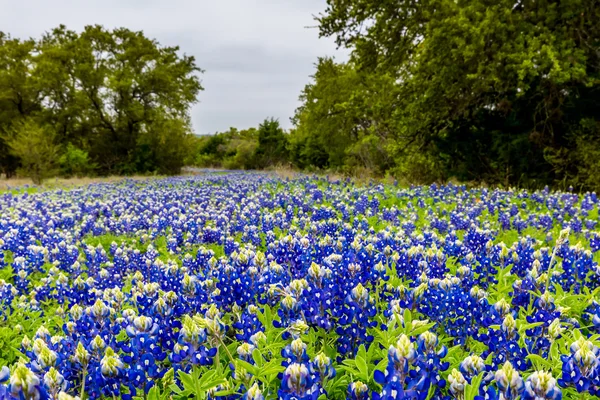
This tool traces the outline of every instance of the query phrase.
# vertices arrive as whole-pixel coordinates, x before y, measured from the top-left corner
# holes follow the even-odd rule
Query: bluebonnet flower
[[[448,351],[447,347],[443,345],[438,347],[439,341],[437,335],[431,332],[427,331],[421,334],[420,334],[417,340],[417,346],[418,354],[416,364],[422,373],[427,375],[427,378],[432,386],[436,386],[435,394],[440,395],[440,390],[446,386],[446,381],[440,377],[440,373],[447,370],[449,366],[449,362],[445,361],[441,361],[446,357]]]
[[[261,391],[256,383],[254,383],[243,396],[241,400],[264,400],[264,397]]]
[[[556,384],[556,379],[552,377],[551,373],[543,371],[534,371],[527,379],[524,386],[524,390],[522,394],[522,400],[560,400],[562,397],[562,393],[560,389]]]
[[[253,351],[257,348],[252,344],[250,343],[243,343],[237,348],[237,352],[240,358],[245,361],[250,363],[254,363],[252,356]]]
[[[48,395],[38,376],[23,364],[18,364],[17,366],[11,375],[8,387],[8,392],[15,398],[27,400],[41,400],[48,399]],[[5,375],[6,371],[3,372]]]
[[[332,378],[336,377],[336,371],[332,364],[331,359],[321,352],[315,356],[310,364],[309,368],[311,373],[317,376],[317,378],[322,386],[326,380]]]
[[[506,313],[499,330],[492,330],[487,334],[480,335],[478,338],[488,345],[488,349],[481,356],[486,357],[492,353],[492,361],[493,367],[498,368],[508,361],[520,371],[524,371],[529,367],[530,363],[527,359],[527,350],[519,345],[519,334],[517,330],[516,322],[511,313]]]
[[[45,374],[43,378],[44,385],[48,393],[51,398],[57,398],[59,393],[65,391],[67,388],[67,383],[64,378],[64,376],[60,374],[60,372],[52,367]]]
[[[367,385],[359,381],[357,382],[353,382],[349,384],[347,392],[347,399],[358,400],[365,400],[369,399],[369,395],[370,391]]]
[[[4,366],[0,368],[0,399],[4,400],[9,398],[8,389],[6,384],[7,384],[10,378],[10,371],[8,367]]]
[[[508,360],[502,367],[496,371],[494,376],[496,384],[498,388],[499,394],[507,400],[515,400],[519,396],[520,396],[524,389],[524,385],[523,380],[519,373]]]
[[[588,392],[592,395],[596,396],[600,394],[600,349],[591,342],[582,337],[570,345],[571,355],[561,355],[562,365],[562,376],[558,381],[559,385],[563,387],[574,386],[579,393]]]
[[[281,388],[278,392],[279,398],[285,400],[302,400],[317,399],[319,392],[307,367],[305,364],[293,363],[287,366],[282,378]]]
[[[285,359],[283,365],[286,366],[292,363],[308,363],[309,358],[306,352],[307,345],[299,338],[296,338],[288,345],[282,350],[282,355]]]
[[[449,388],[449,392],[456,398],[461,399],[464,395],[465,387],[468,383],[461,372],[455,369],[454,368],[448,376]]]
[[[296,363],[299,374],[288,374],[288,378],[306,376],[306,380],[287,380],[305,396],[328,396],[324,387],[335,374],[334,363],[353,357],[361,344],[378,354],[379,331],[423,332],[417,338],[406,337],[414,354],[388,349],[388,368],[375,374],[382,388],[379,394],[356,382],[348,386],[347,398],[417,398],[431,392],[434,399],[460,395],[477,374],[485,374],[479,395],[490,399],[526,397],[527,353],[547,357],[552,344],[581,324],[584,336],[600,330],[600,306],[592,302],[582,316],[564,306],[562,293],[586,296],[600,286],[600,270],[593,254],[600,248],[593,211],[600,204],[597,195],[555,192],[477,189],[454,185],[403,188],[373,184],[362,187],[349,182],[303,177],[288,181],[257,173],[229,173],[114,185],[96,185],[83,190],[53,191],[28,196],[0,196],[0,267],[10,263],[15,273],[0,284],[0,320],[6,322],[14,312],[42,312],[40,319],[50,319],[48,304],[60,303],[52,312],[63,321],[57,336],[42,328],[30,339],[22,334],[23,365],[41,381],[37,386],[50,397],[65,397],[84,385],[86,399],[114,395],[126,399],[144,394],[168,369],[188,371],[199,363],[210,369],[219,348],[238,346],[238,357],[252,364],[258,347],[267,361],[272,353],[264,333],[275,326],[289,344],[283,349],[285,369]],[[563,372],[557,384],[593,394],[597,389],[594,346],[589,354],[586,344],[563,356]],[[226,399],[273,397],[273,388],[258,387],[246,370],[233,371],[240,388]],[[309,330],[328,335],[338,330],[338,355],[312,354],[313,346],[305,337]],[[442,343],[471,351],[485,345],[484,353],[464,358],[445,381],[448,349]],[[562,232],[554,246],[553,232],[561,226],[579,232],[583,245],[571,245]],[[497,293],[496,271],[509,267],[504,283],[514,280],[511,293]],[[529,391],[543,397],[558,396],[550,386],[529,379]],[[105,248],[88,244],[105,234],[128,237]],[[517,330],[517,314],[536,325],[522,333]],[[0,375],[0,397],[9,392],[4,369]],[[420,329],[431,321],[443,337]],[[226,384],[210,390],[209,399],[218,391],[232,389]],[[296,395],[281,383],[281,394],[290,398]],[[404,321],[405,308],[411,312],[413,322]],[[277,309],[272,327],[260,321],[269,321]],[[515,232],[522,236],[510,243]],[[559,257],[560,267],[551,265]]]
[[[376,322],[370,319],[376,314],[376,309],[368,291],[363,285],[359,283],[350,292],[343,303],[341,302],[339,309],[334,309],[332,314],[338,318],[336,332],[340,336],[338,340],[338,350],[341,356],[350,353],[354,353],[362,343],[368,344],[373,341],[373,336],[367,333],[367,329],[376,325]]]
[[[549,292],[545,292],[533,301],[533,309],[532,314],[526,317],[528,323],[541,323],[540,325],[526,331],[527,337],[526,342],[530,351],[534,351],[545,357],[549,350],[552,341],[558,337],[561,333],[560,324],[561,313],[554,303],[554,299]],[[549,327],[553,324],[553,331],[551,335],[549,333]]]
[[[588,318],[586,318],[590,323],[591,321],[592,329],[597,332],[600,332],[600,304],[594,300],[586,309],[584,315]]]
[[[194,319],[186,314],[182,322],[182,325],[177,342],[174,346],[169,358],[176,370],[181,369],[188,372],[192,364],[208,365],[212,364],[212,358],[217,354],[217,347],[207,348],[204,344],[207,340],[207,335],[205,329]]]
[[[383,387],[381,393],[380,399],[424,399],[427,395],[431,381],[429,376],[430,374],[424,370],[420,370],[420,366],[416,369],[411,368],[418,361],[417,350],[414,345],[406,335],[401,335],[396,344],[389,347],[388,354],[388,364],[385,372],[376,370],[374,374],[374,380]]]

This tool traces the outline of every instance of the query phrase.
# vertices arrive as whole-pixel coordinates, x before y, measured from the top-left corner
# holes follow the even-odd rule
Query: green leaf
[[[410,332],[410,336],[417,336],[429,330],[434,326],[435,326],[435,323],[429,323],[418,327],[414,329]]]
[[[238,358],[236,361],[235,359],[236,364],[240,366],[246,370],[249,373],[255,376],[259,376],[259,369],[258,367]]]
[[[560,361],[560,357],[558,349],[558,345],[556,341],[553,341],[550,347],[550,352],[551,358],[553,362],[557,362]]]
[[[252,357],[256,365],[256,366],[261,367],[264,363],[264,358],[261,353],[258,349],[254,349],[252,353]]]
[[[410,310],[409,309],[405,309],[403,314],[404,322],[405,332],[409,332],[412,327],[412,314]]]
[[[479,389],[481,382],[483,379],[484,372],[482,372],[471,380],[471,383],[466,385],[465,388],[465,393],[464,400],[474,400],[477,395],[478,397],[479,391]]]
[[[368,365],[365,359],[361,357],[357,357],[356,360],[356,366],[360,374],[361,379],[368,381],[369,379],[369,370]]]
[[[542,369],[551,370],[553,366],[552,362],[547,360],[536,354],[530,354],[526,356],[536,367],[537,370]]]
[[[160,400],[160,389],[156,386],[155,386],[151,388],[147,396],[148,400]]]
[[[366,360],[367,358],[367,353],[366,348],[364,344],[361,344],[359,347],[357,354],[357,358],[362,358]]]
[[[545,323],[543,322],[535,322],[533,323],[529,323],[521,324],[519,327],[519,331],[522,331],[520,332],[534,328],[538,326],[541,326]]]
[[[195,383],[193,378],[191,374],[186,373],[182,371],[179,371],[179,376],[180,380],[184,387],[184,389],[187,389],[194,388]]]

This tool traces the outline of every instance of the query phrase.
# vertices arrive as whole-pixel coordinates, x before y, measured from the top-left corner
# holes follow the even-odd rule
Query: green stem
[[[87,367],[86,367],[83,369],[82,382],[80,394],[80,399],[82,400],[84,399],[85,387],[85,381],[86,377]]]
[[[225,345],[223,341],[220,337],[217,337],[220,343],[223,347],[231,362],[231,363],[235,365],[234,359],[233,358],[230,352],[226,346]]]
[[[551,258],[548,268],[545,290],[547,292],[548,290],[553,271],[553,265],[558,247],[558,246],[562,244],[561,236],[560,235],[555,245]]]
[[[220,352],[218,347],[215,359],[215,366],[218,371],[220,368]]]
[[[556,241],[548,269],[548,276],[546,284],[546,290],[547,292],[548,288],[553,271],[553,263],[555,259],[558,248],[561,246],[568,237],[570,232],[570,228],[566,228],[560,232],[559,236]]]

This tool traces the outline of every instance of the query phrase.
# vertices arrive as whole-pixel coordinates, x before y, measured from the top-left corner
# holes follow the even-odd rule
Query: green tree
[[[349,146],[357,139],[357,122],[349,102],[358,84],[357,70],[346,64],[336,64],[332,58],[321,58],[316,65],[316,72],[312,77],[314,81],[306,85],[300,96],[301,105],[296,111],[293,121],[296,127],[290,138],[290,146],[292,161],[301,168],[312,166],[320,168],[339,168],[345,164]]]
[[[386,74],[376,74],[359,70],[352,62],[340,64],[329,58],[321,58],[317,63],[313,81],[305,87],[300,96],[301,106],[297,109],[293,120],[296,128],[290,136],[290,149],[292,161],[301,168],[314,167],[352,170],[358,168],[366,168],[376,172],[382,172],[391,167],[393,162],[388,148],[395,138],[394,122],[392,115],[396,102],[393,80]]]
[[[11,153],[20,160],[21,167],[19,173],[32,179],[35,184],[41,184],[44,180],[57,174],[58,170],[58,159],[60,148],[55,142],[55,134],[53,130],[46,126],[42,127],[30,119],[25,119],[15,124],[10,131],[9,135],[4,136]]]
[[[600,151],[600,121],[593,118],[588,118],[580,121],[578,126],[572,127],[569,141],[574,144],[573,148],[549,149],[546,155],[555,169],[563,176],[564,181],[563,186],[571,185],[578,190],[582,190],[600,188]]]
[[[0,31],[0,133],[7,133],[11,126],[21,120],[37,113],[41,107],[41,97],[34,78],[30,73],[34,63],[33,51],[36,43],[32,40],[22,41],[18,39],[14,39]],[[16,171],[19,160],[10,152],[7,143],[0,138],[0,167],[7,177],[11,177]]]
[[[230,139],[226,146],[226,157],[223,161],[223,167],[230,169],[254,169],[254,155],[258,146],[258,132],[256,128],[251,128],[237,131],[239,130],[232,128],[230,131]]]
[[[60,166],[61,175],[68,177],[75,176],[82,177],[91,174],[96,167],[90,160],[87,152],[79,148],[75,147],[72,143],[68,143],[67,146],[62,154],[59,158],[58,162]]]
[[[189,131],[189,110],[202,86],[198,75],[202,72],[196,65],[194,58],[180,53],[179,47],[166,47],[138,32],[122,28],[108,30],[100,26],[87,26],[80,34],[61,26],[44,35],[39,41],[18,41],[0,33],[0,129],[5,129],[19,119],[32,116],[42,125],[53,126],[56,136],[56,142],[65,145],[69,143],[87,153],[100,174],[139,173],[159,171],[177,173],[179,169],[172,159],[173,153],[181,154],[180,147],[182,131]],[[176,152],[163,147],[165,154],[158,154],[157,148],[149,148],[158,143],[169,143],[176,147]],[[0,159],[7,173],[19,161]],[[146,136],[151,132],[159,137],[151,140]],[[170,128],[159,134],[157,126]]]
[[[285,132],[280,126],[279,121],[273,118],[267,118],[258,126],[258,143],[254,155],[254,165],[258,168],[264,168],[284,163],[288,160],[287,138]]]
[[[150,150],[156,167],[156,172],[162,174],[171,175],[178,174],[183,166],[187,155],[188,136],[192,134],[187,120],[180,118],[171,118],[165,115],[161,118],[156,118],[140,138],[138,145],[145,146]]]
[[[563,178],[547,157],[550,150],[573,149],[575,144],[570,131],[584,119],[598,120],[598,87],[600,67],[600,8],[594,0],[543,1],[433,0],[328,0],[328,8],[318,18],[321,35],[335,37],[337,44],[352,49],[352,59],[359,70],[393,77],[399,102],[393,114],[397,146],[392,146],[397,165],[416,148],[444,165],[445,177],[456,175],[472,179],[483,179],[510,184],[529,183],[536,185]]]

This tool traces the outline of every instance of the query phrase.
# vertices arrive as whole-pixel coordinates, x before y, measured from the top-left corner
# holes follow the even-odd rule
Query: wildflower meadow
[[[0,399],[247,399],[465,399],[592,399],[600,395],[600,287],[598,213],[600,202],[595,193],[586,193],[469,188],[457,185],[405,186],[300,175],[287,178],[257,172],[223,172],[161,179],[92,184],[72,189],[6,191],[0,197]]]

